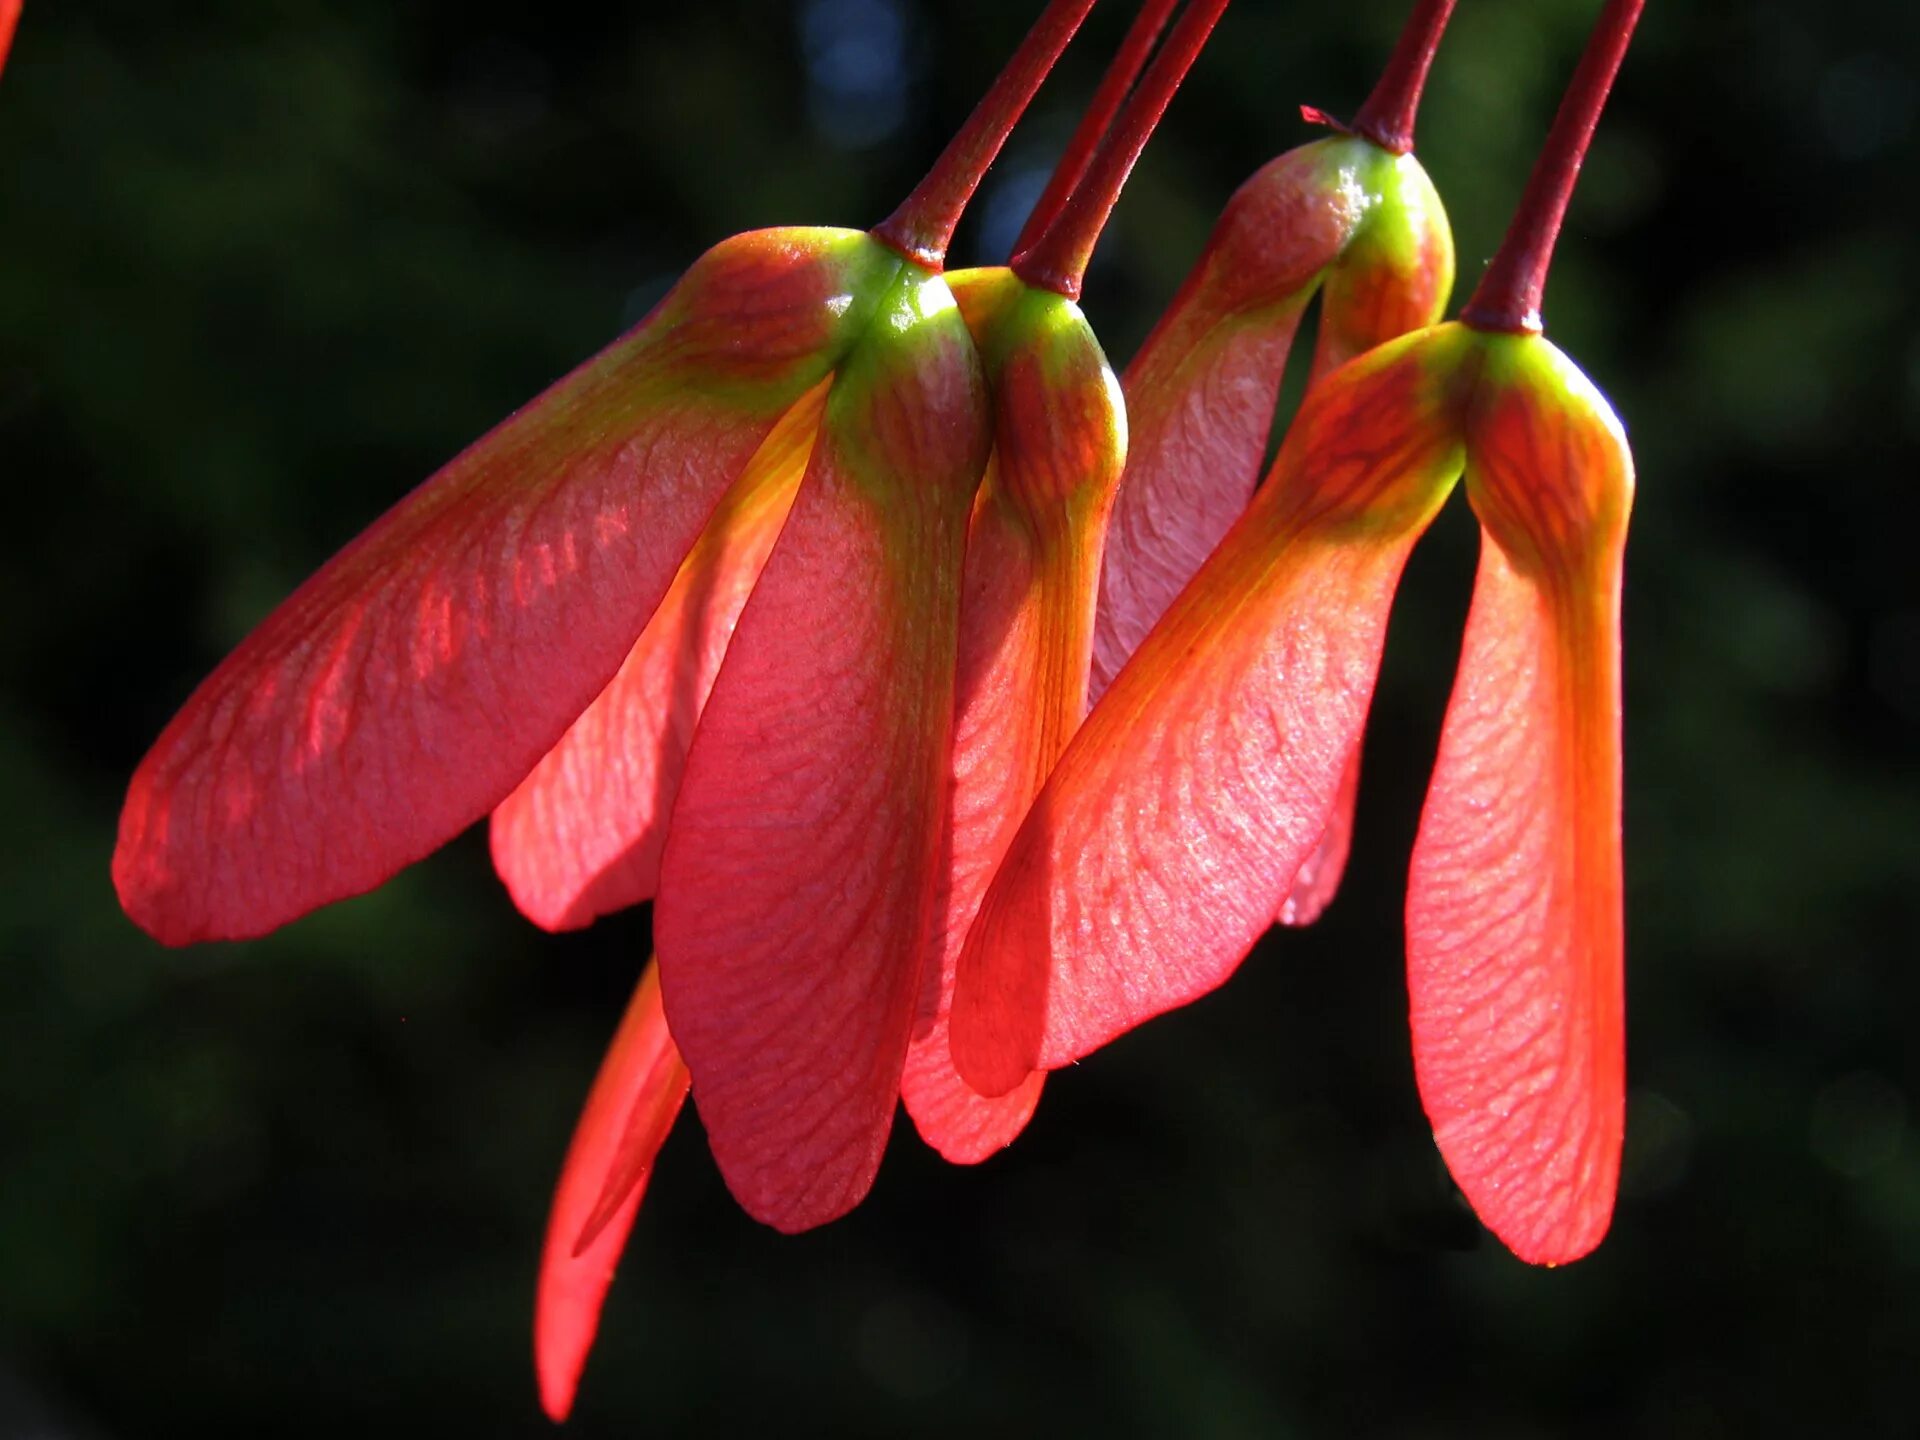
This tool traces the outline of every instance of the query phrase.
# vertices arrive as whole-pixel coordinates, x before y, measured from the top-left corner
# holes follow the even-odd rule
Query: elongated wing
[[[1055,1068],[1223,982],[1268,924],[1321,836],[1372,695],[1391,596],[1407,553],[1459,471],[1461,447],[1452,409],[1460,338],[1452,326],[1380,350],[1337,373],[1310,397],[1279,457],[1273,477],[1089,716],[1042,791],[1001,865],[960,958],[952,1043],[959,1072],[984,1093],[999,1093],[1034,1068]]]
[[[978,1163],[1008,1145],[1024,1128],[1038,1102],[1044,1076],[1032,1073],[1007,1095],[986,1098],[965,1083],[954,1069],[948,1034],[954,967],[961,944],[1000,855],[1045,773],[1032,774],[1050,717],[1036,710],[1033,688],[1040,680],[1041,625],[1032,541],[995,492],[1000,488],[997,463],[990,467],[971,526],[966,555],[956,670],[955,715],[947,833],[933,922],[938,953],[908,1050],[901,1083],[901,1099],[923,1139],[950,1162]],[[1084,713],[1084,672],[1078,708]]]
[[[491,817],[490,838],[494,865],[522,913],[548,930],[576,930],[601,916],[654,897],[667,819],[695,726],[741,611],[779,532],[806,466],[825,401],[825,381],[787,411],[716,511],[614,679]]]
[[[1379,198],[1323,281],[1310,385],[1375,346],[1434,323],[1444,312],[1454,281],[1455,259],[1450,226],[1438,194],[1418,161],[1409,154],[1380,158],[1372,168]],[[1275,918],[1283,926],[1306,926],[1318,919],[1337,892],[1351,847],[1361,765],[1361,749],[1356,745],[1319,843],[1296,877]]]
[[[566,1418],[597,1329],[603,1303],[638,1212],[654,1160],[684,1103],[690,1080],[666,1026],[655,963],[650,960],[593,1085],[569,1148],[551,1209],[540,1268],[535,1312],[535,1360],[543,1408],[556,1423]]]
[[[994,397],[996,451],[973,515],[967,549],[956,670],[956,702],[947,866],[936,914],[939,957],[933,990],[909,1049],[902,1084],[902,1100],[923,1138],[950,1161],[973,1164],[1003,1149],[1023,1129],[1038,1101],[1043,1075],[1033,1071],[1006,1096],[982,1097],[953,1068],[948,1021],[959,952],[989,881],[1026,810],[1084,715],[1102,540],[1125,455],[1125,419],[1117,382],[1078,306],[1005,277],[1013,299],[983,326],[970,302],[976,288],[965,274],[953,277],[955,289],[985,358]]]
[[[1439,319],[1452,285],[1453,249],[1444,210],[1423,170],[1411,155],[1392,156],[1360,138],[1338,137],[1296,149],[1256,174],[1229,204],[1199,265],[1126,374],[1133,441],[1104,562],[1093,680],[1095,700],[1246,506],[1266,452],[1280,383],[1301,311],[1319,289],[1320,317],[1311,377],[1314,382],[1366,350]],[[1281,924],[1304,925],[1316,919],[1336,892],[1350,845],[1359,760],[1357,749],[1322,839],[1274,916]]]
[[[1600,1241],[1610,1221],[1623,1131],[1624,1062],[1619,603],[1632,465],[1618,423],[1590,385],[1542,339],[1500,341],[1530,356],[1517,379],[1489,378],[1491,394],[1471,432],[1467,485],[1483,524],[1483,548],[1463,653],[1413,857],[1407,907],[1409,984],[1416,1076],[1441,1152],[1480,1217],[1523,1259],[1554,1264],[1578,1258]]]
[[[834,384],[807,476],[739,623],[697,729],[669,825],[654,923],[668,1014],[694,1078],[694,1096],[724,1178],[744,1209],[788,1232],[826,1222],[856,1205],[870,1186],[888,1136],[921,987],[932,956],[932,909],[940,859],[951,735],[954,651],[965,524],[991,441],[980,364],[943,281],[916,271],[902,281]]]
[[[871,313],[860,297],[899,266],[870,240],[848,231],[768,231],[731,240],[705,255],[645,323],[488,434],[376,523],[275,610],[191,697],[137,770],[122,815],[113,873],[124,908],[165,943],[259,935],[321,904],[369,889],[479,818],[513,788],[613,676],[717,503],[782,413],[823,377]]]

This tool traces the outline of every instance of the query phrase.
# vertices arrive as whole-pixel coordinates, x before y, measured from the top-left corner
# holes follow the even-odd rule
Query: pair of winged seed
[[[737,236],[704,255],[641,325],[484,437],[324,566],[196,690],[137,771],[122,819],[113,875],[127,913],[165,943],[256,935],[381,882],[491,811],[494,863],[525,914],[555,930],[652,898],[656,949],[583,1114],[551,1217],[539,1319],[547,1408],[564,1414],[650,1165],[690,1086],[726,1182],[749,1213],[786,1231],[824,1223],[864,1198],[901,1097],[924,1138],[953,1161],[978,1161],[1014,1139],[1037,1104],[1044,1073],[1221,984],[1271,923],[1310,923],[1334,893],[1348,847],[1362,736],[1394,588],[1411,548],[1462,475],[1483,536],[1472,611],[1410,873],[1406,929],[1416,1077],[1442,1153],[1474,1209],[1522,1258],[1556,1263],[1586,1253],[1607,1228],[1622,1132],[1622,1038],[1618,606],[1632,468],[1619,422],[1575,366],[1531,328],[1437,324],[1453,284],[1453,247],[1438,196],[1405,146],[1342,133],[1281,156],[1238,191],[1173,305],[1118,382],[1077,304],[1079,264],[939,272],[945,231],[778,229]],[[1264,484],[1256,484],[1295,327],[1320,296],[1312,385]]]

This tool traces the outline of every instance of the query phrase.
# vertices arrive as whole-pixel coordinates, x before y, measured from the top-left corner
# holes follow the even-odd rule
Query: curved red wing
[[[1318,288],[1320,315],[1310,382],[1367,350],[1439,319],[1454,274],[1451,238],[1438,198],[1413,156],[1389,156],[1366,141],[1340,136],[1296,149],[1259,172],[1232,200],[1193,274],[1126,374],[1133,441],[1103,566],[1092,692],[1095,701],[1247,504],[1266,448],[1281,379],[1301,311]],[[1351,839],[1358,753],[1318,846],[1276,914],[1280,924],[1303,925],[1317,918],[1338,888]]]
[[[1458,472],[1460,447],[1446,402],[1448,341],[1427,351],[1418,337],[1339,372],[1309,398],[1268,483],[1093,711],[1047,782],[1000,867],[961,956],[953,1023],[953,1054],[962,1075],[986,1094],[1007,1089],[1029,1069],[1062,1066],[1137,1024],[1220,985],[1267,926],[1322,835],[1371,698],[1392,593],[1408,551]]]
[[[165,943],[260,935],[316,906],[369,889],[482,816],[516,785],[611,678],[711,512],[780,415],[822,376],[867,316],[855,292],[898,265],[862,235],[828,231],[773,231],[735,238],[706,255],[645,323],[484,437],[342,551],[265,620],[189,699],[137,770],[122,815],[113,875],[126,912]]]
[[[839,1216],[871,1187],[897,1104],[905,1053],[929,962],[949,763],[955,639],[965,525],[990,443],[986,399],[977,357],[942,281],[929,276],[902,285],[834,385],[806,479],[737,627],[694,738],[669,826],[654,922],[666,1002],[717,1162],[747,1212],[781,1230],[798,1231]]]
[[[924,1140],[953,1163],[977,1163],[1007,1146],[1024,1128],[1038,1101],[1044,1076],[1031,1072],[1010,1094],[987,1098],[966,1084],[954,1069],[949,1043],[949,1015],[957,955],[994,868],[1046,772],[1035,753],[1048,718],[1038,710],[1033,689],[1043,683],[1040,661],[1045,617],[1036,599],[1039,582],[1031,538],[996,493],[1000,485],[997,463],[990,468],[969,530],[960,616],[947,842],[935,910],[935,936],[939,956],[910,1044],[901,1084],[902,1101]],[[1084,668],[1078,706],[1084,711]]]
[[[1552,1264],[1579,1258],[1600,1241],[1610,1221],[1623,1132],[1624,1054],[1619,625],[1620,576],[1632,468],[1617,423],[1582,378],[1572,400],[1531,386],[1505,390],[1472,431],[1468,484],[1484,525],[1482,555],[1461,661],[1413,857],[1407,905],[1408,971],[1416,1076],[1440,1149],[1458,1183],[1483,1220],[1523,1259]]]
[[[1093,621],[1102,544],[1112,500],[1125,460],[1126,423],[1117,382],[1078,307],[1054,295],[1029,290],[1008,275],[1013,301],[995,321],[969,314],[993,384],[997,447],[973,514],[966,557],[956,670],[955,717],[947,860],[937,912],[938,963],[903,1073],[902,1100],[924,1139],[952,1162],[975,1163],[1003,1148],[1024,1128],[1039,1098],[1043,1076],[1031,1072],[1005,1096],[983,1097],[956,1072],[949,1044],[949,1020],[958,955],[991,877],[1035,794],[1086,713]],[[964,309],[975,286],[955,282]]]
[[[690,1080],[666,1027],[655,964],[650,961],[593,1085],[570,1144],[549,1215],[536,1296],[534,1361],[544,1410],[556,1423],[566,1418],[597,1329],[602,1306],[641,1203],[654,1160],[684,1103]]]

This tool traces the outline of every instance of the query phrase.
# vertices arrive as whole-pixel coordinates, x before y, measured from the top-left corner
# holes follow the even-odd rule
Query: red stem
[[[1053,0],[960,130],[919,185],[891,216],[872,229],[873,236],[906,258],[938,271],[961,215],[1009,133],[1097,0]]]
[[[1095,152],[1134,83],[1179,0],[1146,0],[1128,31],[1042,193],[1033,208],[1012,250],[1017,254],[1033,245],[1057,216],[1087,170]]]
[[[1541,303],[1552,254],[1584,156],[1642,10],[1645,0],[1607,0],[1529,179],[1512,224],[1460,318],[1465,324],[1478,330],[1537,334],[1542,330]]]
[[[1141,151],[1206,42],[1230,0],[1192,0],[1103,143],[1086,176],[1039,240],[1013,257],[1011,267],[1025,282],[1076,300],[1096,242]]]
[[[1417,0],[1377,85],[1348,128],[1393,154],[1407,154],[1413,150],[1416,115],[1428,73],[1455,4],[1455,0]]]

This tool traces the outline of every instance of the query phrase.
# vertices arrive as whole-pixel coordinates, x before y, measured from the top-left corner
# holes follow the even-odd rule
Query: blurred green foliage
[[[874,1197],[848,1221],[789,1241],[730,1206],[690,1116],[667,1147],[589,1370],[575,1432],[674,1434],[751,1424],[843,1433],[1513,1436],[1911,1435],[1920,1352],[1920,965],[1920,607],[1907,524],[1920,449],[1920,290],[1913,281],[1919,11],[1863,0],[1727,5],[1653,4],[1584,177],[1548,296],[1549,331],[1616,400],[1642,471],[1627,598],[1632,1124],[1623,1204],[1606,1246],[1563,1273],[1524,1268],[1483,1235],[1447,1189],[1412,1090],[1399,963],[1404,870],[1464,612],[1473,529],[1457,507],[1417,556],[1395,618],[1347,891],[1319,927],[1269,939],[1222,994],[1146,1028],[1058,1079],[1027,1138],[978,1171],[945,1168],[901,1125]],[[106,875],[117,805],[135,761],[191,687],[270,605],[418,478],[635,318],[707,243],[763,223],[871,223],[907,189],[1011,49],[1038,0],[711,0],[679,7],[225,0],[141,7],[30,0],[0,96],[0,807],[0,1435],[538,1433],[527,1319],[544,1202],[580,1100],[648,944],[644,911],[553,939],[513,915],[473,835],[379,891],[252,944],[163,953],[120,917]],[[1233,184],[1307,133],[1295,104],[1352,110],[1399,26],[1403,0],[1240,0],[1137,173],[1091,278],[1085,308],[1122,361],[1172,292]],[[1591,0],[1463,0],[1421,119],[1421,153],[1454,214],[1465,291],[1496,242],[1593,11]],[[1046,91],[963,233],[956,263],[995,259],[1126,18],[1111,6]]]

